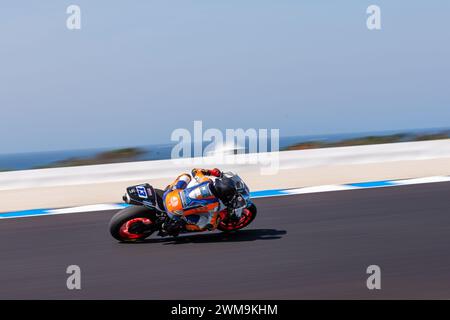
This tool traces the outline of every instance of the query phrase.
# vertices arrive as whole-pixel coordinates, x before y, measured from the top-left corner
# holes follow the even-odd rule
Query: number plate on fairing
[[[127,192],[129,196],[130,200],[130,204],[150,206],[152,206],[156,207],[156,195],[152,186],[148,184],[144,184],[142,185],[132,186],[127,188]]]

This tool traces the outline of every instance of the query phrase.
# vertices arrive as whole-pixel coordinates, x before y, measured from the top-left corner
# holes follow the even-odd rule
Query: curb
[[[276,189],[257,191],[251,192],[251,198],[262,198],[314,193],[334,191],[338,191],[375,188],[400,186],[407,185],[421,184],[441,182],[450,182],[450,176],[435,176],[431,177],[418,178],[410,179],[373,181],[369,182],[338,185],[328,185],[288,189]],[[52,215],[75,213],[85,213],[99,211],[118,210],[127,207],[128,205],[124,203],[120,204],[99,204],[56,209],[37,209],[0,213],[0,219],[15,218]]]

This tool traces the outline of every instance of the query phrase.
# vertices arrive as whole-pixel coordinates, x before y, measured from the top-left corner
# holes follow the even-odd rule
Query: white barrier
[[[251,163],[256,155],[232,155],[233,164],[226,162],[214,162],[206,158],[134,162],[113,164],[58,168],[15,171],[0,173],[0,190],[8,190],[57,186],[79,185],[137,180],[148,180],[162,178],[173,178],[181,172],[190,172],[193,166],[199,166],[208,162],[208,167],[215,166],[225,169],[239,172],[261,170],[265,165]],[[396,143],[364,146],[329,148],[297,151],[286,151],[280,152],[274,157],[278,162],[279,170],[337,165],[344,165],[391,162],[395,161],[420,160],[444,158],[450,158],[450,139],[431,141]],[[275,154],[267,154],[267,156],[275,156]]]

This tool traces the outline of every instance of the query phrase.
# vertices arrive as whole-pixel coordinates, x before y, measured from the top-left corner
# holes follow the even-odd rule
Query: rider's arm
[[[174,182],[167,187],[166,190],[185,189],[190,182],[191,180],[190,174],[184,173],[177,177]]]
[[[219,177],[221,173],[219,169],[215,168],[211,170],[207,169],[194,168],[192,171],[192,175],[198,183],[204,182],[210,180],[207,176],[212,176]]]

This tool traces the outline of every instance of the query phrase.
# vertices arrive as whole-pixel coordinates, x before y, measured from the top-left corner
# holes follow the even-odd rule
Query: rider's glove
[[[217,177],[220,177],[221,175],[221,171],[219,169],[215,168],[211,170],[209,170],[210,175]]]
[[[197,172],[201,172],[204,175],[211,176],[211,175],[216,177],[220,177],[222,173],[221,172],[219,169],[215,168],[211,170],[207,169],[199,169],[195,168],[193,169],[192,170],[192,175],[195,176],[196,176]]]

